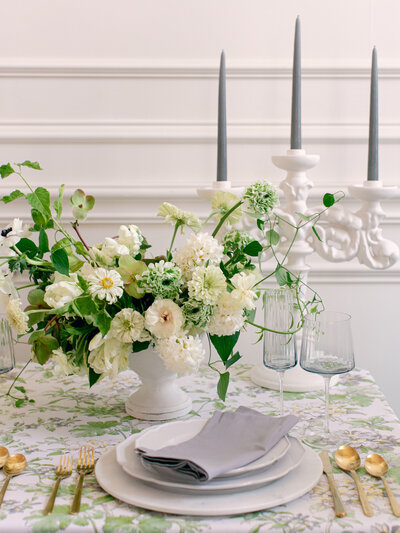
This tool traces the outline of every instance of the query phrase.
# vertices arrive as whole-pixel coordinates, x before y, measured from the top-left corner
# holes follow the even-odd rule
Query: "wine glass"
[[[339,312],[324,311],[320,313],[306,315],[304,323],[300,360],[301,367],[306,371],[319,374],[325,379],[325,414],[323,426],[323,436],[331,439],[337,437],[329,429],[329,388],[330,380],[333,375],[347,373],[355,367],[351,325],[351,315]]]
[[[280,415],[284,415],[283,402],[283,382],[284,372],[297,364],[297,353],[296,340],[294,334],[286,333],[294,329],[295,315],[294,309],[295,297],[294,290],[287,288],[278,288],[274,289],[266,289],[263,296],[264,312],[264,326],[272,331],[264,331],[263,338],[263,360],[266,367],[275,370],[278,374],[279,380],[280,402]]]
[[[4,314],[0,314],[0,374],[6,373],[13,369],[15,365],[14,352],[14,346],[11,329],[8,323]]]

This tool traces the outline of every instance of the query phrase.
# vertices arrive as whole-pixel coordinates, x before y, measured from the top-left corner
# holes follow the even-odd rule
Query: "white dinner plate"
[[[149,510],[180,515],[203,516],[218,516],[235,515],[272,508],[292,501],[302,496],[308,492],[319,482],[322,472],[322,466],[319,456],[306,446],[304,455],[298,467],[287,475],[271,484],[250,492],[248,497],[243,497],[243,493],[226,494],[185,494],[168,491],[148,485],[128,475],[116,461],[116,452],[114,448],[102,455],[96,463],[95,473],[98,483],[106,492],[124,502]]]
[[[160,476],[160,474],[147,468],[143,467],[140,458],[137,454],[132,455],[128,461],[124,461],[123,469],[131,476],[141,481],[159,488],[187,493],[228,493],[249,490],[268,484],[284,476],[297,467],[301,460],[304,454],[304,447],[296,438],[289,437],[290,445],[289,449],[282,459],[276,462],[267,469],[253,473],[238,477],[224,478],[216,478],[206,483],[198,483],[188,479],[188,482],[179,482]]]
[[[131,458],[135,453],[135,447],[154,449],[158,449],[165,446],[178,444],[187,440],[198,434],[208,420],[206,419],[197,418],[183,421],[176,421],[150,428],[144,431],[139,435],[133,435],[117,446],[117,460],[127,473],[130,473]],[[265,469],[283,457],[288,451],[290,446],[290,442],[287,437],[283,437],[270,451],[260,458],[244,466],[233,469],[218,476],[218,478],[224,478],[240,476],[250,473],[257,472]]]

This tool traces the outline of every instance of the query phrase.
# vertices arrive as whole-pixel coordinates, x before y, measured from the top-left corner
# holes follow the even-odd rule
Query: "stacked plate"
[[[107,492],[122,501],[148,509],[167,513],[204,516],[230,515],[270,508],[294,500],[309,491],[319,480],[322,473],[322,464],[317,454],[292,437],[283,437],[267,454],[255,461],[225,473],[206,483],[199,483],[192,481],[178,482],[151,470],[151,466],[141,461],[136,452],[136,448],[158,449],[165,446],[177,444],[195,436],[206,423],[206,419],[194,419],[173,422],[151,428],[139,434],[133,435],[102,456],[96,464],[96,477],[101,487]],[[247,498],[242,492],[251,490]]]

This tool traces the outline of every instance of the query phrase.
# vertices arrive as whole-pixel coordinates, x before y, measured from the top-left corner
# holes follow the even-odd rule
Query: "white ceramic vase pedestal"
[[[127,400],[125,404],[126,411],[129,415],[142,420],[168,420],[184,416],[191,410],[192,402],[190,398],[176,383],[177,375],[166,368],[162,360],[152,348],[143,351],[131,354],[129,358],[129,366],[139,377],[141,381],[141,385]]]

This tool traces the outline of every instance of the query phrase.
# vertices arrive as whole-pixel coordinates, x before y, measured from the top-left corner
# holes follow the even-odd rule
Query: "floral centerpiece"
[[[68,374],[80,373],[87,374],[90,386],[105,376],[113,377],[127,367],[129,353],[142,351],[152,346],[167,368],[181,375],[196,372],[205,356],[201,335],[206,333],[220,357],[220,364],[208,362],[219,373],[218,394],[224,400],[229,382],[229,367],[241,358],[234,347],[243,328],[250,323],[262,331],[264,327],[254,323],[255,301],[259,295],[257,289],[263,280],[274,274],[280,284],[294,286],[299,294],[300,281],[284,267],[284,260],[277,260],[270,273],[264,277],[252,261],[268,249],[272,249],[279,241],[279,216],[273,213],[279,199],[276,189],[266,182],[258,182],[247,188],[242,199],[229,192],[217,192],[212,200],[212,212],[204,223],[194,214],[166,202],[161,205],[158,215],[174,226],[170,245],[163,255],[150,255],[151,246],[135,224],[121,225],[116,237],[106,237],[100,244],[88,245],[82,236],[80,224],[94,206],[96,200],[79,189],[69,198],[74,220],[68,229],[62,220],[64,186],[60,187],[58,196],[52,204],[47,189],[40,187],[33,189],[22,174],[23,168],[41,170],[39,163],[26,161],[13,166],[8,163],[0,167],[2,179],[17,174],[27,187],[26,193],[18,189],[0,199],[4,204],[24,198],[31,207],[32,223],[28,228],[18,218],[0,232],[0,296],[10,324],[19,337],[27,334],[34,361],[44,364],[50,359],[57,362],[59,371]],[[255,220],[262,237],[262,244],[246,231],[233,228],[241,219],[244,212]],[[15,273],[27,271],[31,282],[25,287],[17,287],[13,280]],[[312,216],[300,216],[298,226],[319,219],[322,211]],[[23,288],[28,288],[28,306],[24,309],[18,293]],[[174,247],[177,232],[186,230],[186,239],[181,246]],[[336,201],[334,195],[325,195],[324,202],[326,208]],[[300,312],[309,305],[299,300]],[[206,229],[213,221],[215,226],[210,234]],[[295,239],[297,226],[293,226]]]

